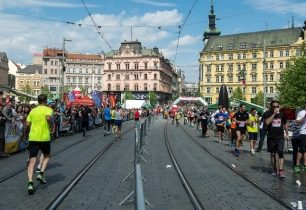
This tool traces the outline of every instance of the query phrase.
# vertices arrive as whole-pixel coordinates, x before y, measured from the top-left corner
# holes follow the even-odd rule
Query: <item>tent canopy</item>
[[[256,104],[255,104],[241,100],[237,99],[229,99],[230,108],[231,107],[239,107],[240,104],[245,104],[246,106],[246,110],[250,110],[252,107],[256,108],[257,111],[263,113],[264,109],[263,107]],[[208,109],[211,110],[217,110],[218,108],[218,104],[216,103],[217,104],[212,104],[208,106]]]
[[[144,106],[148,104],[146,101],[147,100],[126,100],[123,107],[125,107],[127,109],[131,109],[135,108],[139,109]]]

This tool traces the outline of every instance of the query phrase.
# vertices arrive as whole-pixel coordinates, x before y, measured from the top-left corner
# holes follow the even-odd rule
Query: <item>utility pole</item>
[[[263,96],[264,98],[263,97],[264,104],[263,106],[265,111],[266,107],[266,49],[265,40],[263,40]]]
[[[62,101],[64,101],[64,84],[65,68],[65,42],[70,42],[73,40],[67,39],[64,37],[63,38],[63,47],[62,51],[63,49],[62,56],[62,81],[61,79],[62,83]]]

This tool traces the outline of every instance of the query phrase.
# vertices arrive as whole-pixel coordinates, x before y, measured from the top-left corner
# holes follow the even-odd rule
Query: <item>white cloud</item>
[[[198,42],[200,39],[201,41],[201,36],[193,36],[195,37],[188,35],[181,37],[179,41],[179,47],[185,46],[189,46],[194,44]],[[177,45],[177,40],[173,40],[175,41],[172,41],[170,45],[173,47],[176,47]]]
[[[134,2],[144,4],[155,6],[168,7],[174,7],[175,5],[176,4],[165,2],[159,2],[155,0],[154,1],[150,0],[133,0]]]
[[[276,0],[278,1],[272,0],[255,0],[257,1],[251,0],[247,0],[247,3],[252,6],[256,9],[260,10],[269,11],[281,14],[286,14],[291,13],[297,15],[301,17],[305,17],[306,6],[306,2],[299,2],[292,0]]]
[[[81,4],[70,3],[69,1],[65,0],[0,0],[0,9],[7,8],[17,7],[21,8],[28,7],[44,7],[63,8],[72,8],[83,7],[83,5]],[[90,5],[86,5],[86,6],[91,7],[95,6],[91,4]]]

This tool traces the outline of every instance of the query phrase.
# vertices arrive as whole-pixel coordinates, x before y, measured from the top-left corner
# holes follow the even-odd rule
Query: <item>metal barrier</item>
[[[151,123],[151,119],[150,116],[142,123],[136,123],[135,130],[135,135],[134,156],[134,160],[132,160],[134,164],[133,170],[122,180],[126,181],[133,173],[134,177],[134,190],[119,203],[119,206],[134,202],[135,208],[135,209],[140,210],[145,210],[145,205],[152,205],[146,200],[145,199],[143,189],[143,181],[145,181],[144,177],[142,176],[141,169],[141,160],[147,164],[147,160],[143,157],[143,152],[147,153],[148,155],[147,151],[142,147],[146,144],[148,145],[147,141],[144,139],[148,139],[147,135],[148,127],[149,129]],[[134,199],[131,199],[133,195],[134,195]]]

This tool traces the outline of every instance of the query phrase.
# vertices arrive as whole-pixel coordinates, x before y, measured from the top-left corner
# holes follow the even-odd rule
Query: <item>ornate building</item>
[[[279,81],[281,71],[288,67],[295,57],[302,55],[303,48],[306,38],[305,32],[306,22],[305,23],[304,30],[299,27],[263,31],[219,36],[221,34],[215,33],[214,24],[209,24],[211,29],[204,32],[204,48],[200,54],[200,90],[208,104],[218,102],[219,89],[222,84],[226,84],[228,91],[230,97],[234,89],[238,87],[242,88],[246,100],[252,103],[252,99],[261,91],[263,92],[268,101],[272,100],[276,95],[276,85]],[[216,19],[209,15],[210,23]],[[211,14],[214,14],[212,5]]]
[[[122,93],[125,91],[131,91],[134,96],[139,99],[147,99],[149,91],[154,91],[157,95],[160,102],[164,102],[171,99],[171,94],[174,87],[172,78],[175,77],[175,72],[172,64],[168,59],[164,58],[157,48],[149,49],[142,47],[141,43],[137,41],[132,41],[128,42],[126,41],[121,43],[119,50],[111,51],[105,55],[105,64],[103,80],[103,90],[107,92]]]

